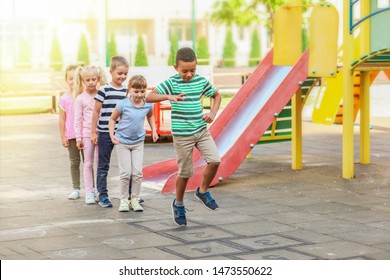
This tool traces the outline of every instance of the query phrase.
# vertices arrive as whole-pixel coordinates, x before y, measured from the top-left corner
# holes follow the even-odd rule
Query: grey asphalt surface
[[[114,151],[109,177],[109,191],[114,207],[105,209],[97,205],[88,205],[84,203],[85,192],[82,186],[82,198],[74,201],[66,199],[71,189],[67,152],[60,144],[58,129],[58,114],[39,114],[41,115],[0,116],[0,256],[1,260],[60,259],[80,260],[85,259],[137,259],[141,260],[164,259],[289,259],[300,260],[323,259],[390,259],[390,117],[373,117],[371,135],[371,165],[359,165],[359,126],[355,127],[355,178],[350,180],[343,179],[341,175],[342,139],[342,127],[338,125],[326,126],[314,124],[306,118],[303,124],[303,171],[291,171],[291,142],[258,145],[253,149],[251,155],[232,176],[210,190],[221,207],[215,213],[204,208],[194,197],[192,192],[186,193],[185,198],[188,222],[188,227],[178,227],[172,221],[170,205],[175,194],[163,194],[154,186],[143,186],[141,193],[145,200],[143,213],[128,212],[124,213],[118,212],[119,183],[118,168]],[[174,157],[174,151],[171,143],[163,141],[157,144],[146,144],[144,162],[147,164]]]

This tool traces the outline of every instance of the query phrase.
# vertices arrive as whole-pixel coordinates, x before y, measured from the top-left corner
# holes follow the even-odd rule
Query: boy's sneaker
[[[86,193],[85,199],[85,203],[88,204],[95,204],[95,197],[93,192],[90,192]]]
[[[195,193],[195,197],[201,201],[206,207],[207,208],[211,210],[217,210],[218,206],[219,207],[208,191],[204,193],[200,193],[200,188],[198,187]]]
[[[121,212],[129,212],[129,204],[127,200],[125,199],[121,199],[120,201],[120,205],[118,211]]]
[[[99,201],[99,205],[105,208],[110,207],[112,207],[112,204],[108,197],[109,196],[104,196],[100,197]]]
[[[186,213],[184,206],[179,207],[175,205],[175,201],[177,200],[174,200],[171,206],[172,208],[173,220],[175,223],[176,224],[180,226],[186,226],[187,224],[187,222],[185,213]]]
[[[130,206],[133,210],[135,212],[140,212],[144,210],[142,206],[141,207],[139,200],[140,202],[140,198],[132,197],[130,201]]]
[[[78,190],[74,190],[69,194],[68,199],[73,200],[80,198],[80,191]]]

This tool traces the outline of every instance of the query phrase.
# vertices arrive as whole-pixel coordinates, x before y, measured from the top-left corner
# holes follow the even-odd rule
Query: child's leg
[[[206,161],[208,163],[203,174],[203,179],[200,188],[200,192],[206,192],[215,176],[219,167],[220,159],[216,145],[211,135],[207,129],[206,129],[200,133],[199,133],[196,146],[199,150]]]
[[[112,150],[114,145],[112,144],[111,139],[108,132],[99,132],[98,137],[98,157],[97,180],[97,188],[99,193],[99,197],[108,196],[107,185],[107,177],[109,169],[110,159]]]
[[[183,178],[178,176],[176,179],[176,201],[182,202],[184,201],[184,197],[185,191],[189,178]]]
[[[176,156],[179,170],[178,171],[178,175],[176,181],[176,201],[183,203],[185,190],[189,179],[193,174],[193,165],[192,161],[193,155],[193,149],[195,145],[195,140],[193,136],[174,136],[173,141],[176,153]]]
[[[131,196],[137,197],[139,198],[142,180],[142,168],[143,164],[144,146],[144,142],[141,142],[137,144],[132,146],[131,152],[131,156],[132,170],[131,177],[132,185]]]
[[[208,163],[206,168],[205,169],[203,175],[203,179],[200,188],[200,192],[206,192],[215,176],[219,167],[219,162],[210,162],[212,163]]]
[[[124,199],[127,200],[129,192],[128,187],[129,189],[129,183],[132,170],[132,163],[131,152],[129,146],[130,145],[118,144],[116,146],[117,157],[118,159],[119,174],[120,180],[120,199]]]
[[[90,140],[90,138],[85,138],[83,139],[84,149],[83,148],[84,156],[84,161],[83,170],[84,182],[86,190],[86,192],[90,193],[94,193],[93,174],[93,169],[94,159],[95,149],[96,145],[92,144]]]
[[[80,190],[80,164],[81,160],[80,153],[76,145],[76,139],[70,139],[69,141],[69,145],[68,150],[70,162],[70,170],[73,188],[73,189],[78,190]]]

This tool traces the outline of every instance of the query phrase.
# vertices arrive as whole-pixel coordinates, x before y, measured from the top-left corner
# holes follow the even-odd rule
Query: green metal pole
[[[105,19],[104,17],[105,24],[104,22],[105,31],[104,35],[105,37],[104,41],[105,45],[105,55],[106,67],[109,67],[110,63],[110,59],[108,49],[108,0],[105,0]]]
[[[196,17],[195,4],[195,0],[192,0],[192,47],[195,52],[196,52]]]

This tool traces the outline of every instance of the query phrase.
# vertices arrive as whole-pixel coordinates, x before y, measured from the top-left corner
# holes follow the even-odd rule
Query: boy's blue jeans
[[[98,156],[97,179],[97,189],[99,193],[99,197],[108,196],[107,185],[107,178],[110,165],[110,161],[111,155],[114,145],[111,140],[110,136],[108,132],[98,132]]]
[[[98,132],[98,156],[97,179],[97,189],[99,193],[99,197],[108,196],[107,183],[107,178],[110,165],[110,161],[111,155],[114,145],[111,140],[110,136],[108,132]],[[131,193],[131,181],[130,179],[129,189],[129,193]]]

